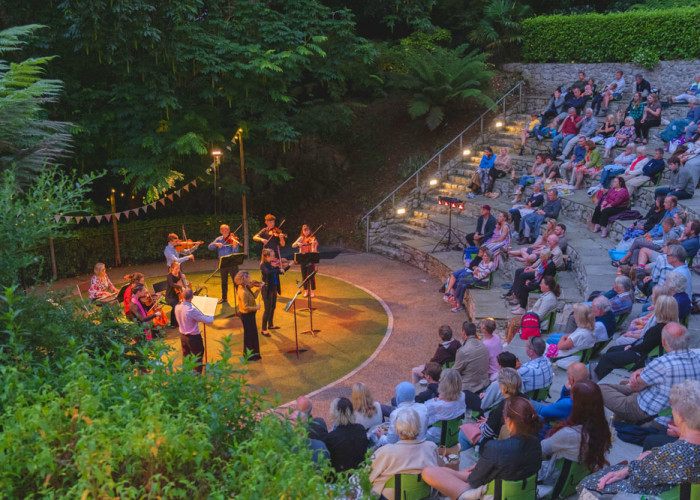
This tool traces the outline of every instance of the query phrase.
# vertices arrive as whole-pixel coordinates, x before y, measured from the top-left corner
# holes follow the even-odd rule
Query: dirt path
[[[375,399],[383,403],[388,402],[393,395],[396,384],[404,380],[410,380],[410,368],[423,363],[432,357],[438,342],[437,329],[442,324],[449,324],[458,337],[464,314],[454,314],[442,300],[442,295],[436,292],[441,285],[437,279],[411,266],[374,254],[345,252],[332,259],[322,261],[319,271],[324,274],[344,280],[368,290],[385,302],[393,317],[393,328],[391,334],[371,362],[346,379],[330,385],[313,394],[314,415],[325,418],[329,422],[329,404],[335,398],[341,396],[349,397],[352,385],[357,382],[363,382],[370,388]],[[123,276],[134,271],[142,272],[147,276],[163,276],[166,272],[164,263],[107,270],[113,282],[120,282]],[[211,260],[197,260],[183,264],[184,273],[191,272],[213,270],[216,264]],[[55,289],[73,286],[79,281],[89,279],[89,275],[59,281],[54,284]],[[252,260],[244,262],[243,269],[257,269],[258,263]],[[324,331],[319,335],[333,335]]]

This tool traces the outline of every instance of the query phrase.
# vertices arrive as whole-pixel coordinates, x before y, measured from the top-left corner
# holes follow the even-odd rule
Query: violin
[[[158,303],[158,299],[160,298],[160,294],[148,294],[143,297],[142,304],[148,308],[147,315],[156,315],[156,317],[151,320],[155,327],[165,326],[168,321],[167,317]]]
[[[269,235],[272,237],[279,237],[286,238],[288,237],[286,233],[282,232],[282,230],[281,229],[277,227],[273,227],[273,228],[269,230]]]
[[[177,252],[179,252],[196,247],[204,243],[201,241],[193,241],[189,239],[187,240],[179,240],[174,246]]]
[[[292,262],[284,258],[279,258],[275,257],[271,262],[272,267],[279,267],[281,272],[283,272],[287,270],[291,267]]]
[[[174,287],[174,289],[179,299],[179,302],[184,302],[184,294],[185,290],[189,288],[189,286],[186,280],[184,273],[179,274],[181,277],[179,281],[182,285],[182,289],[178,288],[179,287]]]
[[[241,244],[240,240],[232,233],[230,233],[228,237],[224,240],[224,244],[229,245],[236,246],[240,246]]]

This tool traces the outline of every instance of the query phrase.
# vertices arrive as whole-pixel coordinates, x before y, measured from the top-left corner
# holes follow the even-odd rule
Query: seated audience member
[[[324,441],[328,431],[326,422],[321,417],[312,417],[312,403],[309,397],[301,396],[295,400],[295,409],[297,412],[305,415],[305,420],[308,422],[309,438],[312,439]]]
[[[545,122],[549,117],[556,117],[562,112],[564,108],[565,96],[558,87],[557,89],[554,90],[553,94],[548,103],[546,108],[541,115],[542,119],[542,126]]]
[[[646,146],[638,146],[636,149],[636,157],[622,174],[621,176],[627,184],[631,182],[635,185],[638,184],[638,178],[644,175],[644,168],[651,160],[646,153]]]
[[[352,404],[347,398],[336,398],[331,404],[330,413],[337,426],[323,439],[328,449],[332,466],[337,473],[358,468],[364,460],[368,445],[364,427],[359,424],[355,423],[354,412]]]
[[[550,155],[545,156],[545,171],[541,180],[541,181],[544,186],[548,182],[554,182],[561,177],[559,169],[554,163],[554,158]]]
[[[650,328],[646,330],[642,337],[630,344],[611,347],[606,353],[602,354],[594,371],[599,381],[615,369],[624,367],[629,364],[639,366],[644,362],[651,351],[661,346],[661,333],[666,324],[678,321],[678,305],[674,298],[669,296],[661,296],[656,301],[654,313],[656,323]]]
[[[694,78],[693,82],[689,86],[684,93],[681,94],[674,97],[670,97],[669,101],[673,103],[678,102],[687,102],[688,99],[697,97],[700,92],[700,73],[697,73]]]
[[[526,343],[526,353],[530,360],[517,369],[522,381],[522,391],[526,393],[551,386],[553,379],[553,369],[550,360],[544,355],[546,348],[546,342],[540,337],[529,337]]]
[[[700,383],[696,380],[681,380],[671,385],[669,398],[674,422],[679,434],[678,440],[643,453],[627,465],[620,464],[607,467],[583,480],[578,487],[579,491],[587,490],[595,495],[601,494],[614,495],[618,493],[657,495],[668,490],[681,483],[696,483],[700,474],[700,462],[697,457],[700,456]]]
[[[585,72],[581,71],[578,74],[578,79],[568,88],[571,93],[574,89],[578,89],[581,93],[583,93],[585,87],[588,82],[586,78]]]
[[[700,134],[698,134],[696,139],[691,142],[687,142],[685,145],[687,148],[685,152],[678,154],[679,150],[677,150],[676,155],[680,159],[682,167],[685,167],[691,174],[694,180],[696,187],[700,180]]]
[[[471,254],[465,256],[464,264],[464,268],[451,273],[448,279],[448,283],[444,295],[443,300],[446,302],[454,302],[453,297],[453,291],[456,284],[460,279],[472,274],[474,270],[482,261],[484,249],[480,247],[477,253],[477,256],[471,259]]]
[[[453,338],[453,333],[451,327],[448,325],[441,325],[439,328],[438,333],[440,341],[434,354],[430,361],[430,362],[434,362],[441,366],[454,362],[457,351],[461,345],[457,339]],[[425,365],[421,365],[412,369],[412,379],[414,384],[420,381],[422,377]]]
[[[687,279],[685,275],[675,271],[667,272],[665,283],[676,302],[678,306],[678,321],[682,322],[691,314],[692,308],[692,304],[691,299],[686,292],[687,288]]]
[[[651,267],[649,275],[638,281],[637,286],[644,295],[650,295],[653,288],[658,285],[665,285],[667,274],[685,265],[685,270],[681,268],[681,273],[687,269],[685,262],[685,252],[682,246],[678,244],[677,240],[670,239],[663,248],[661,253],[654,263]]]
[[[602,393],[599,387],[593,381],[582,381],[575,384],[571,389],[572,408],[568,417],[565,421],[555,424],[541,444],[545,460],[537,478],[544,484],[554,484],[557,476],[556,460],[565,459],[584,465],[592,472],[598,471],[607,464],[606,456],[612,446],[610,429],[605,416]]]
[[[579,382],[588,380],[589,376],[588,368],[585,364],[578,362],[574,362],[566,369],[567,379],[561,391],[559,399],[555,403],[548,404],[537,402],[533,402],[534,406],[539,417],[546,421],[555,421],[567,419],[571,413],[572,407],[571,388]]]
[[[509,251],[509,255],[514,256],[516,260],[529,264],[533,263],[538,257],[540,251],[545,248],[547,240],[550,236],[556,234],[557,223],[555,219],[548,219],[543,233],[538,236],[534,243],[526,247]]]
[[[490,275],[496,270],[496,265],[492,258],[492,253],[488,248],[484,248],[482,253],[483,257],[478,266],[474,269],[472,274],[464,277],[459,280],[455,286],[452,312],[460,312],[465,310],[463,304],[464,296],[468,288],[484,287],[488,285],[490,279]]]
[[[561,294],[561,290],[558,284],[552,276],[544,276],[540,282],[540,289],[541,293],[538,299],[529,311],[537,314],[540,320],[540,329],[545,332],[549,328],[550,314],[557,309],[558,305],[557,299]],[[506,332],[506,343],[510,344],[514,336],[520,331],[522,320],[522,315],[515,315],[509,322]]]
[[[556,156],[559,149],[559,146],[566,147],[567,143],[575,137],[578,133],[578,125],[582,119],[579,115],[578,117],[576,108],[572,107],[568,107],[567,116],[561,117],[562,121],[557,130],[556,136],[554,136],[552,146],[550,151],[552,156]]]
[[[550,189],[547,194],[547,201],[542,208],[523,217],[520,228],[522,235],[518,244],[532,243],[535,239],[534,235],[538,233],[541,225],[546,218],[557,218],[561,209],[561,201],[558,196],[558,191],[555,189]]]
[[[609,340],[615,332],[616,328],[616,317],[612,311],[612,307],[609,299],[604,295],[599,295],[593,299],[591,306],[594,316],[595,321],[596,343]],[[575,317],[572,313],[567,320],[564,331],[568,333],[575,331],[576,327]]]
[[[668,233],[673,234],[683,226],[682,234],[676,243],[674,240],[672,244],[680,244],[686,250],[687,258],[693,258],[697,255],[700,245],[700,241],[698,237],[700,233],[700,221],[694,220],[685,225],[681,224],[684,217],[688,217],[686,213],[677,212],[674,216],[674,223],[679,223]],[[661,252],[648,248],[642,248],[639,253],[638,260],[638,265],[643,266],[650,262],[654,262],[659,256]],[[667,246],[674,238],[669,237],[666,242]]]
[[[643,111],[642,117],[638,124],[635,122],[635,127],[637,138],[644,144],[648,144],[648,139],[649,129],[653,127],[658,127],[661,123],[661,115],[662,109],[657,96],[654,94],[649,94],[647,97],[647,103]]]
[[[479,431],[478,435],[467,436],[461,427],[458,437],[461,450],[463,451],[475,445],[484,443],[485,441],[498,438],[504,425],[503,414],[503,409],[508,399],[519,396],[523,396],[521,390],[522,382],[516,370],[511,368],[503,368],[498,375],[498,381],[501,392],[505,398],[489,412],[488,417],[483,417],[477,422]]]
[[[465,321],[462,326],[462,330],[461,334],[463,343],[462,347],[457,351],[455,363],[453,368],[460,373],[462,380],[462,390],[474,393],[479,393],[487,387],[490,382],[488,374],[489,364],[489,354],[487,348],[477,337],[477,332],[476,325],[470,322]]]
[[[636,74],[632,89],[633,93],[639,93],[642,98],[646,98],[647,96],[651,94],[651,86],[649,82],[645,80],[642,74]]]
[[[567,93],[564,108],[574,108],[577,114],[582,111],[588,98],[587,96],[583,95],[583,89],[579,89],[578,87],[572,89],[571,92]],[[562,113],[557,117],[561,120],[567,117]],[[584,83],[585,86],[585,80]]]
[[[603,167],[599,187],[607,189],[610,187],[610,181],[615,177],[624,173],[631,164],[637,157],[634,144],[629,144],[625,147],[625,151],[621,153],[615,158],[614,162]]]
[[[509,439],[488,441],[481,448],[478,461],[473,468],[455,471],[447,467],[429,467],[423,470],[422,475],[424,481],[444,495],[456,500],[470,490],[481,489],[482,496],[489,482],[498,479],[513,481],[525,479],[536,473],[540,468],[542,456],[540,443],[537,435],[540,428],[540,423],[533,410],[532,405],[527,399],[516,397],[509,400],[504,410],[505,423],[510,435]],[[478,498],[479,492],[470,492],[466,495],[475,494],[468,498]]]
[[[574,139],[569,141],[563,149],[562,155],[559,159],[564,160],[569,155],[571,151],[577,143],[579,138],[583,137],[587,140],[591,139],[595,136],[598,129],[598,122],[594,116],[591,108],[587,108],[581,121],[577,125],[579,131],[577,135]]]
[[[415,400],[418,403],[425,403],[425,401],[438,397],[439,393],[438,391],[440,378],[442,371],[442,366],[434,362],[428,362],[425,366],[423,374],[427,383],[426,389],[419,394],[416,395]],[[392,398],[392,404],[395,403],[395,398]]]
[[[515,196],[511,203],[516,203],[520,201],[520,197],[524,189],[531,184],[536,184],[539,179],[543,176],[546,168],[545,157],[546,155],[542,153],[537,153],[534,164],[530,167],[529,174],[521,176],[518,182],[518,187],[514,195]],[[543,195],[542,200],[539,204],[543,203]],[[541,192],[541,185],[539,192]],[[536,204],[531,206],[537,206]]]
[[[630,279],[626,276],[616,276],[613,287],[613,288],[618,294],[610,299],[611,310],[616,317],[630,312],[634,304],[634,296],[633,298],[634,285]]]
[[[604,140],[614,135],[617,129],[617,125],[613,114],[608,114],[604,122],[598,129],[595,136],[590,139],[597,144],[600,144],[604,142]]]
[[[542,192],[542,185],[540,182],[536,182],[533,186],[533,193],[528,198],[524,204],[515,204],[509,212],[511,216],[512,223],[511,226],[514,232],[518,232],[520,228],[520,221],[522,217],[533,212],[544,203],[544,195]],[[519,200],[519,194],[515,197]]]
[[[632,320],[626,332],[619,336],[612,344],[616,346],[623,346],[631,344],[635,342],[643,336],[649,328],[656,324],[656,317],[653,311],[657,300],[662,296],[672,296],[670,288],[664,285],[655,285],[651,294],[651,305],[648,312]]]
[[[610,100],[620,100],[624,91],[626,85],[622,71],[618,71],[614,80],[602,90],[602,104],[599,115],[604,116],[608,112]]]
[[[581,189],[583,181],[586,176],[593,178],[599,173],[602,168],[602,158],[600,152],[597,148],[596,144],[591,140],[587,140],[585,145],[586,151],[586,155],[584,158],[584,162],[576,167],[575,174],[575,189]]]
[[[375,451],[372,457],[371,470],[369,478],[373,492],[388,500],[395,500],[394,488],[385,488],[385,484],[396,474],[418,474],[426,467],[437,466],[437,451],[435,443],[418,438],[421,429],[419,416],[413,409],[403,408],[397,411],[395,425],[399,438],[397,443],[384,446]]]
[[[569,184],[573,184],[575,181],[575,175],[576,167],[585,163],[585,157],[587,151],[585,147],[587,140],[585,136],[579,136],[576,141],[573,151],[568,161],[563,161],[560,167],[560,171],[562,178],[569,179]],[[569,144],[574,143],[573,139]]]
[[[620,176],[613,179],[612,186],[601,198],[600,202],[595,209],[591,221],[594,224],[593,233],[600,231],[603,238],[607,237],[607,227],[610,217],[627,210],[630,201],[630,197],[624,181]]]
[[[415,389],[412,383],[406,382],[401,382],[396,387],[396,396],[397,408],[392,411],[389,417],[389,425],[386,434],[380,427],[375,430],[375,436],[369,436],[373,439],[378,439],[376,445],[378,447],[388,444],[392,444],[397,442],[399,438],[394,425],[398,410],[404,408],[411,408],[415,410],[419,417],[421,425],[418,439],[424,439],[426,435],[428,418],[427,413],[427,409],[424,404],[415,402]]]
[[[601,385],[606,407],[615,414],[615,418],[635,424],[649,421],[669,405],[669,388],[685,379],[700,381],[700,355],[689,348],[690,336],[684,327],[677,323],[669,323],[662,329],[662,346],[667,353],[650,361],[646,366],[633,372],[627,384],[612,385],[606,384]]]
[[[635,132],[636,136],[636,130],[639,125],[646,107],[646,96],[643,96],[641,92],[634,92],[633,97],[626,110],[624,114],[628,117],[630,117],[634,120]]]
[[[556,266],[551,257],[551,251],[547,248],[541,251],[539,259],[531,266],[516,270],[513,285],[506,297],[512,307],[511,313],[517,315],[521,315],[525,314],[530,292],[540,288],[540,283],[544,276],[550,276],[554,277],[556,274]]]
[[[592,309],[589,305],[582,303],[578,303],[573,306],[574,313],[573,313],[577,328],[571,334],[557,335],[552,335],[547,339],[547,343],[552,344],[556,344],[557,348],[555,353],[551,357],[556,357],[558,366],[565,369],[572,363],[579,359],[575,354],[587,349],[591,348],[596,344],[595,321]]]
[[[497,157],[492,168],[488,172],[488,181],[484,191],[487,196],[492,192],[496,179],[499,178],[504,177],[510,173],[512,169],[512,160],[508,153],[508,148],[502,147],[500,151],[501,154]]]
[[[558,223],[555,227],[554,233],[556,234],[559,240],[558,244],[563,254],[567,252],[568,242],[566,238],[566,225],[562,223]]]
[[[497,360],[497,356],[503,349],[501,341],[498,335],[495,334],[496,326],[496,322],[492,319],[481,319],[479,326],[481,335],[483,339],[482,341],[489,353],[489,377],[491,381],[495,381],[499,370]]]
[[[355,421],[367,430],[382,423],[383,419],[381,404],[374,400],[368,387],[361,383],[355,383],[352,388],[351,401],[354,411]]]
[[[637,172],[625,173],[622,177],[626,182],[630,197],[633,197],[637,188],[650,181],[655,183],[662,174],[666,166],[664,159],[664,151],[660,148],[655,149],[653,158],[645,162],[642,166],[641,174],[637,175]]]
[[[680,166],[680,160],[676,157],[671,157],[668,162],[668,167],[670,171],[669,187],[660,187],[655,189],[655,196],[674,196],[680,200],[692,198],[695,190],[695,186],[693,177],[688,169]]]
[[[491,238],[496,225],[496,219],[491,214],[491,207],[488,205],[483,205],[481,211],[481,215],[477,218],[476,232],[467,234],[466,239],[469,246],[479,246],[484,242]]]
[[[627,116],[624,121],[624,125],[611,137],[605,139],[604,143],[605,151],[603,157],[604,159],[610,158],[612,148],[618,145],[624,147],[629,143],[633,141],[635,135],[634,122],[634,118]]]
[[[511,228],[510,224],[511,218],[509,212],[502,212],[498,215],[496,227],[492,236],[490,239],[483,243],[482,248],[488,249],[491,253],[493,262],[496,269],[499,267],[500,257],[502,249],[508,248],[510,244]]]
[[[502,401],[504,397],[497,378],[480,394],[467,393],[468,399],[465,400],[467,409],[477,411],[486,412]],[[504,368],[511,368],[515,369],[518,362],[517,358],[513,353],[506,351],[502,351],[497,357],[499,368],[499,372]]]
[[[441,428],[432,426],[439,421],[455,419],[464,415],[465,411],[465,395],[461,389],[461,376],[456,370],[448,368],[443,370],[441,375],[438,389],[439,393],[438,397],[425,402],[428,416],[428,429],[426,434],[426,438],[436,443],[440,443]]]
[[[521,146],[519,154],[521,157],[524,153],[525,148],[529,137],[536,136],[537,130],[541,127],[542,123],[537,113],[532,112],[534,113],[530,113],[530,118],[525,127],[521,131]]]
[[[674,269],[670,269],[681,274],[686,277],[686,292],[689,298],[693,296],[692,281],[692,277],[686,262],[687,255],[684,248],[680,245],[669,245],[667,249],[666,259],[669,265]],[[666,282],[660,282],[660,284],[664,284]],[[666,276],[668,278],[668,272]]]
[[[700,99],[696,97],[687,99],[689,109],[684,119],[678,119],[672,120],[669,124],[658,136],[665,142],[670,142],[679,138],[684,135],[686,140],[691,138],[697,129],[697,125],[700,118],[700,106],[697,104],[700,103]]]
[[[480,161],[478,173],[477,177],[480,183],[478,187],[474,190],[475,194],[479,194],[484,186],[485,187],[488,181],[488,171],[492,168],[497,157],[494,154],[492,148],[487,146],[484,151],[484,155],[482,157]]]

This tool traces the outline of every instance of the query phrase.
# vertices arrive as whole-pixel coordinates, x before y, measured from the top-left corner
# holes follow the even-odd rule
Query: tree
[[[472,28],[469,37],[471,42],[499,57],[505,55],[507,50],[514,47],[522,41],[521,30],[521,22],[531,11],[530,7],[515,0],[489,0],[480,12],[475,11],[471,19],[466,22]]]
[[[487,54],[479,54],[475,51],[466,52],[468,46],[464,45],[455,50],[436,47],[431,51],[423,49],[406,51],[404,62],[408,69],[406,75],[397,75],[399,86],[411,92],[408,111],[413,119],[424,116],[427,127],[432,131],[442,123],[447,109],[452,105],[471,99],[486,105],[492,104],[492,100],[483,93],[493,73],[488,70],[485,61]]]

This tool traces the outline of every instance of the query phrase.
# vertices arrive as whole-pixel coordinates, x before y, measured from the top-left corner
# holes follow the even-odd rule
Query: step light
[[[398,208],[396,211],[397,214],[400,215],[404,215],[406,213],[406,209],[404,208]]]
[[[465,156],[465,157],[470,155],[471,153],[472,152],[468,149],[464,149],[463,152],[463,156]]]
[[[500,128],[504,125],[502,121],[497,121],[495,125],[496,128]]]
[[[430,186],[436,186],[438,183],[438,179],[433,178],[433,179],[430,180],[429,183]]]

